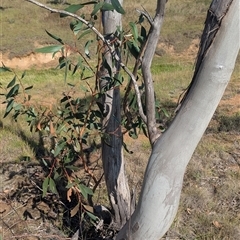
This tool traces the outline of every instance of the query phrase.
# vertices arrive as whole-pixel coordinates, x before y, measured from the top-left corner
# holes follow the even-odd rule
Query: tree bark
[[[103,166],[108,193],[115,219],[116,228],[120,229],[130,217],[131,213],[134,209],[130,208],[131,200],[127,178],[125,173],[122,146],[121,116],[121,106],[120,91],[119,87],[114,87],[105,93],[104,100],[104,107],[106,116],[103,120],[104,137],[102,140],[102,156]],[[107,36],[115,32],[118,26],[121,26],[121,15],[115,11],[103,11],[103,30],[105,35]],[[107,60],[109,66],[111,66],[113,74],[115,74],[119,71],[120,65],[113,66],[111,53],[107,50],[103,57]],[[100,85],[104,86],[107,82],[102,79]],[[106,69],[101,69],[105,72],[105,76],[108,74]],[[104,1],[110,3],[110,0],[106,0]],[[124,1],[120,1],[121,5]]]
[[[144,181],[138,205],[133,215],[116,237],[117,240],[123,239],[134,240],[147,240],[145,239],[157,240],[161,238],[169,228],[175,217],[178,208],[184,173],[187,165],[191,157],[210,121],[219,103],[232,74],[239,49],[240,42],[239,31],[240,8],[239,0],[232,0],[228,11],[222,15],[222,20],[218,30],[214,38],[206,52],[204,53],[204,57],[199,65],[191,88],[179,111],[171,125],[165,133],[158,139],[154,145],[145,174]],[[214,0],[212,4],[220,4],[225,1]],[[210,8],[210,14],[217,14]]]
[[[145,93],[147,124],[148,134],[151,145],[152,145],[152,147],[156,140],[160,135],[159,131],[156,126],[155,103],[155,95],[152,76],[151,72],[151,68],[153,57],[154,57],[156,48],[160,34],[160,31],[163,23],[165,7],[167,0],[158,0],[157,5],[156,14],[151,24],[150,32],[148,38],[146,48],[142,62],[142,72],[145,85]]]

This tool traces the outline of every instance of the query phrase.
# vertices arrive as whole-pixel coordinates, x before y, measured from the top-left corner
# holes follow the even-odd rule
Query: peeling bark
[[[103,120],[103,128],[105,135],[102,141],[102,156],[103,166],[108,193],[115,220],[116,228],[119,229],[123,226],[130,217],[132,211],[134,210],[131,206],[131,200],[129,188],[124,166],[124,159],[122,149],[121,113],[121,108],[120,91],[119,87],[114,87],[105,93],[104,100],[104,105],[106,117]],[[109,35],[115,32],[118,26],[121,26],[121,15],[115,11],[103,11],[103,23],[104,35]],[[115,75],[119,70],[120,66],[119,64],[112,66],[112,55],[107,50],[104,57],[108,62],[108,65],[112,67],[112,71]],[[102,65],[102,72],[105,72],[105,76],[109,74],[107,70]],[[99,83],[103,86],[106,82],[103,81]],[[109,0],[105,2],[110,2]]]

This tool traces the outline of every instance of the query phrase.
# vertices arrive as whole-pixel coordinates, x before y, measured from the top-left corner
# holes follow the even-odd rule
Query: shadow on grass
[[[50,139],[51,143],[50,144],[52,148],[49,148],[49,146],[46,147],[46,144],[44,140],[45,137],[43,133],[39,131],[36,136],[37,137],[29,137],[24,130],[19,127],[19,125],[17,129],[12,127],[12,125],[4,125],[3,121],[1,119],[0,122],[0,130],[4,128],[6,130],[11,133],[11,134],[16,135],[27,145],[31,148],[36,158],[42,166],[42,162],[41,159],[44,158],[50,159],[52,155],[51,150],[54,146],[55,143],[53,138]],[[101,144],[97,144],[93,141],[90,145],[83,150],[86,160],[87,167],[91,165],[91,155],[96,149],[100,149],[101,148]],[[23,156],[19,156],[19,159],[23,161],[30,161],[29,156],[21,155]],[[84,167],[83,164],[78,164],[79,169],[80,168]],[[75,161],[72,162],[75,163]]]
[[[231,116],[228,116],[224,115],[220,116],[218,120],[219,122],[219,126],[218,130],[221,131],[229,132],[231,131],[235,131],[239,132],[240,126],[240,113],[237,113]]]

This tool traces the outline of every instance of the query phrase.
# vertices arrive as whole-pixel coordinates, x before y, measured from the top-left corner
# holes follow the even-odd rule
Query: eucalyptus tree
[[[121,105],[120,86],[115,86],[104,93],[103,100],[104,109],[103,130],[107,135],[107,137],[102,138],[102,158],[104,174],[110,202],[114,215],[114,219],[116,228],[121,228],[126,221],[130,218],[131,213],[134,209],[134,205],[132,203],[128,184],[124,166],[124,159],[122,146],[123,140],[121,125]],[[115,10],[113,11],[102,11],[102,19],[103,31],[106,41],[110,41],[114,39],[114,34],[118,29],[121,30],[122,24],[122,14]],[[108,83],[108,79],[112,77],[117,79],[120,68],[120,64],[112,59],[112,55],[106,47],[103,53],[103,58],[105,62],[101,66],[99,73],[100,77],[100,88],[104,89]],[[119,59],[121,58],[119,50],[113,45],[113,47]],[[105,3],[111,4],[111,0],[105,0]],[[118,3],[122,5],[123,0]],[[110,66],[111,71],[107,70]]]
[[[130,240],[159,239],[166,233],[174,219],[178,208],[185,169],[196,147],[209,123],[229,81],[235,64],[240,45],[239,15],[240,11],[239,0],[213,0],[208,11],[204,29],[201,40],[194,74],[190,85],[187,90],[176,111],[176,116],[167,130],[161,135],[157,127],[155,116],[155,103],[153,81],[150,69],[163,22],[166,0],[157,0],[155,16],[151,17],[146,11],[140,11],[142,18],[146,18],[150,25],[149,33],[144,34],[145,38],[140,38],[141,46],[136,46],[137,39],[136,28],[132,24],[132,36],[135,41],[129,42],[129,48],[135,56],[136,61],[133,71],[129,70],[121,59],[119,50],[123,39],[121,28],[121,15],[124,11],[119,0],[104,1],[107,5],[97,1],[90,1],[95,4],[95,11],[102,10],[103,25],[104,29],[103,34],[90,22],[71,11],[65,11],[50,8],[33,0],[26,0],[46,9],[75,18],[84,24],[97,35],[102,44],[102,60],[98,74],[100,89],[106,90],[102,95],[102,102],[98,103],[103,110],[102,129],[103,164],[108,192],[118,229],[128,220],[115,237],[116,240]],[[109,86],[109,82],[121,82],[119,74],[120,67],[129,75],[130,82],[126,91],[127,94],[130,88],[134,88],[141,123],[146,125],[148,137],[152,147],[152,151],[145,174],[140,197],[135,210],[131,216],[133,208],[123,164],[122,147],[122,136],[120,122],[120,96],[118,84]],[[143,104],[137,81],[137,71],[141,68],[145,89],[145,101]],[[128,107],[126,102],[124,112],[128,115]]]
[[[136,210],[129,221],[120,232],[115,239],[160,239],[169,228],[175,217],[178,207],[185,169],[191,157],[211,119],[230,79],[240,47],[240,4],[238,0],[221,1],[213,0],[208,11],[204,29],[201,40],[195,71],[190,85],[184,97],[181,102],[176,116],[171,125],[154,144],[145,174],[140,198]],[[153,20],[153,27],[155,22],[155,17]]]

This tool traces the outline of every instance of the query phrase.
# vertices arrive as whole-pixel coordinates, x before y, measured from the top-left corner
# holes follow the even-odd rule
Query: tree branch
[[[165,7],[167,0],[158,0],[156,14],[152,23],[147,44],[142,63],[142,72],[146,88],[145,87],[146,103],[147,126],[151,145],[153,145],[156,140],[160,135],[160,134],[156,126],[155,107],[155,97],[153,83],[152,75],[150,70],[157,45],[163,21],[163,19]]]
[[[115,48],[111,46],[111,42],[110,41],[105,39],[103,35],[90,23],[81,17],[76,14],[68,12],[64,10],[55,9],[47,6],[46,5],[34,0],[24,0],[26,1],[34,4],[40,7],[48,10],[53,13],[57,13],[66,15],[76,19],[82,22],[83,23],[93,31],[102,41],[106,45],[110,52],[113,58],[119,63],[121,67],[128,75],[131,79],[133,83],[135,91],[137,96],[137,100],[139,111],[139,113],[141,117],[146,124],[147,120],[147,119],[143,111],[142,105],[141,102],[141,96],[137,83],[136,79],[133,74],[125,65],[120,59],[116,53],[114,49]]]
[[[201,65],[204,60],[205,56],[209,50],[214,40],[216,35],[220,28],[221,24],[221,23],[229,8],[232,3],[233,0],[226,0],[224,1],[214,1],[212,2],[208,11],[207,16],[205,23],[205,25],[201,39],[195,66],[195,69],[192,80],[186,90],[180,95],[179,104],[175,112],[177,112],[186,98],[194,84],[197,75]]]

